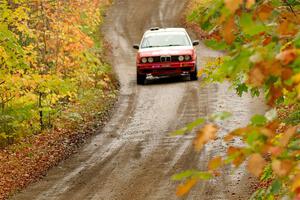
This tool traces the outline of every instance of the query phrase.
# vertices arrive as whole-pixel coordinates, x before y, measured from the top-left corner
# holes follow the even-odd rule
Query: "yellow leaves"
[[[249,157],[247,169],[248,169],[248,171],[257,177],[259,177],[262,173],[264,169],[267,164],[267,163],[264,159],[260,154],[256,153],[257,154],[253,154]]]
[[[296,86],[296,90],[298,94],[298,99],[300,99],[300,73],[297,74],[292,77],[293,84],[294,83]]]
[[[236,13],[235,12],[240,6],[243,2],[243,0],[225,0],[225,5],[232,13]]]
[[[188,180],[183,184],[179,185],[177,188],[176,195],[179,196],[183,196],[187,194],[192,188],[193,187],[197,184],[198,180],[196,178],[192,178]]]
[[[215,125],[211,124],[207,124],[200,130],[195,139],[193,143],[194,145],[195,150],[199,152],[200,151],[201,151],[204,145],[211,140],[217,139],[216,138],[216,134],[218,130],[218,129]]]
[[[288,36],[295,35],[298,31],[297,26],[293,23],[287,20],[284,20],[280,22],[277,28],[277,32],[282,36]]]
[[[296,192],[296,190],[299,190],[300,186],[300,174],[297,174],[299,175],[295,175],[297,176],[295,177],[291,186],[291,190],[294,192]]]
[[[208,165],[208,169],[211,171],[213,171],[219,168],[223,163],[223,161],[221,157],[219,156],[217,157],[216,157],[209,161]]]
[[[300,83],[300,73],[297,74],[292,77],[292,79],[293,83],[298,84]]]
[[[223,28],[223,30],[222,35],[224,39],[227,43],[228,44],[232,44],[236,37],[235,37],[234,33],[236,29],[235,21],[234,20],[234,16],[232,16],[224,23]]]
[[[273,160],[272,163],[272,169],[275,174],[280,177],[282,177],[288,175],[288,174],[291,170],[293,166],[293,165],[292,161],[288,160],[282,160],[284,161],[278,160]]]
[[[283,147],[286,147],[288,144],[290,140],[295,134],[297,129],[295,128],[297,127],[291,127],[289,128],[288,128],[286,132],[282,134],[281,135],[279,139],[279,145]]]
[[[204,68],[200,68],[198,71],[198,72],[197,76],[200,77],[204,74]]]
[[[246,8],[250,9],[255,3],[257,1],[253,0],[247,0],[246,4]]]

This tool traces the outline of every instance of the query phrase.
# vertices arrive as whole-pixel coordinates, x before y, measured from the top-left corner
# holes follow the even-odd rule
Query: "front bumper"
[[[143,75],[162,76],[177,76],[186,74],[190,74],[191,72],[195,72],[196,68],[196,63],[195,61],[191,61],[189,62],[182,62],[162,63],[157,63],[137,64],[137,72],[139,75]]]

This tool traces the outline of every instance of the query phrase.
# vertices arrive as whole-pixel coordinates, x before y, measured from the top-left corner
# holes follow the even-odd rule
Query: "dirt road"
[[[186,3],[184,0],[116,0],[114,4],[107,12],[106,23],[103,28],[107,40],[111,42],[113,49],[112,61],[121,83],[120,98],[113,116],[109,123],[77,154],[49,172],[45,178],[13,198],[17,200],[57,200],[148,200],[163,200],[176,199],[175,192],[176,183],[170,180],[170,176],[185,169],[198,168],[204,170],[208,159],[224,150],[224,144],[219,140],[206,147],[201,154],[194,153],[191,144],[194,135],[179,137],[169,137],[168,132],[181,127],[199,117],[220,111],[232,111],[235,116],[229,121],[221,125],[223,133],[235,127],[243,125],[253,113],[260,113],[265,110],[260,100],[253,100],[249,97],[239,98],[233,92],[229,91],[226,84],[214,84],[204,87],[200,87],[199,82],[172,80],[154,81],[145,86],[137,86],[135,80],[135,52],[131,47],[133,43],[138,43],[144,30],[152,26],[166,27],[179,25],[179,19]],[[224,175],[215,180],[200,184],[185,199],[200,200],[246,199],[249,195],[249,177],[241,170],[234,173],[224,170]],[[198,49],[200,64],[204,58],[217,56],[218,53],[207,49],[203,44]]]

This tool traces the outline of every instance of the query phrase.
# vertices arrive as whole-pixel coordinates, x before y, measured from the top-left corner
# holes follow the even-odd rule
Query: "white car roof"
[[[150,33],[156,33],[171,32],[183,32],[187,33],[186,29],[182,28],[151,28],[151,29],[145,32],[145,36],[146,35]]]

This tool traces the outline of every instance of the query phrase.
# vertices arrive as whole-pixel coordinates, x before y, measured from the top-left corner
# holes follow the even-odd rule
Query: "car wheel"
[[[137,84],[140,85],[144,85],[145,83],[146,76],[144,75],[137,74]]]
[[[190,75],[190,79],[193,81],[198,80],[198,71],[196,66],[194,73],[193,71]]]

